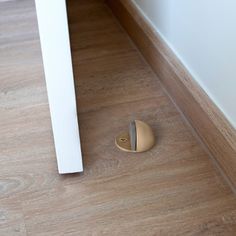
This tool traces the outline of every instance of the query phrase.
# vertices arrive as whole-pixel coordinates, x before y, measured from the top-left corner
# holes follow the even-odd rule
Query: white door
[[[68,27],[66,5],[65,0],[35,0],[37,13],[39,30],[42,53],[47,90],[53,131],[56,154],[59,174],[80,172],[83,171],[82,159],[80,141],[78,124],[76,104],[72,65]]]

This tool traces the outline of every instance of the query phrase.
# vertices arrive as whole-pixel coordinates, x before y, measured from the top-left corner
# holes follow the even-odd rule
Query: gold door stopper
[[[131,121],[129,127],[129,131],[123,132],[116,137],[115,142],[117,147],[123,151],[130,152],[143,152],[147,151],[152,148],[155,142],[155,139],[154,134],[150,126],[144,122],[139,120],[133,120],[135,121]]]

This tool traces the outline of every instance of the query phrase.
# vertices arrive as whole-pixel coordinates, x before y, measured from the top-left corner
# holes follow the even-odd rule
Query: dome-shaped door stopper
[[[150,126],[144,122],[139,120],[133,120],[135,121],[131,121],[129,127],[129,131],[123,132],[116,137],[115,142],[117,147],[123,151],[130,152],[143,152],[147,151],[152,148],[155,142],[155,138],[152,130]]]

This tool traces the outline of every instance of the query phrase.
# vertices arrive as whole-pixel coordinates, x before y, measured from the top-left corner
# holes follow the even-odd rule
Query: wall
[[[142,13],[156,29],[156,30],[173,50],[189,71],[215,103],[222,111],[234,127],[236,127],[236,26],[236,16],[235,12],[236,6],[236,1],[232,0],[196,0],[132,0]]]

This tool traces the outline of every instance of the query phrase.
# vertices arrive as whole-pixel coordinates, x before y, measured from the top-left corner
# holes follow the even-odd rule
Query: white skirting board
[[[35,0],[38,22],[41,46],[44,68],[47,90],[51,117],[54,140],[58,166],[58,170],[60,174],[80,172],[83,171],[82,159],[78,124],[76,104],[72,65],[69,36],[66,6],[65,0]]]

